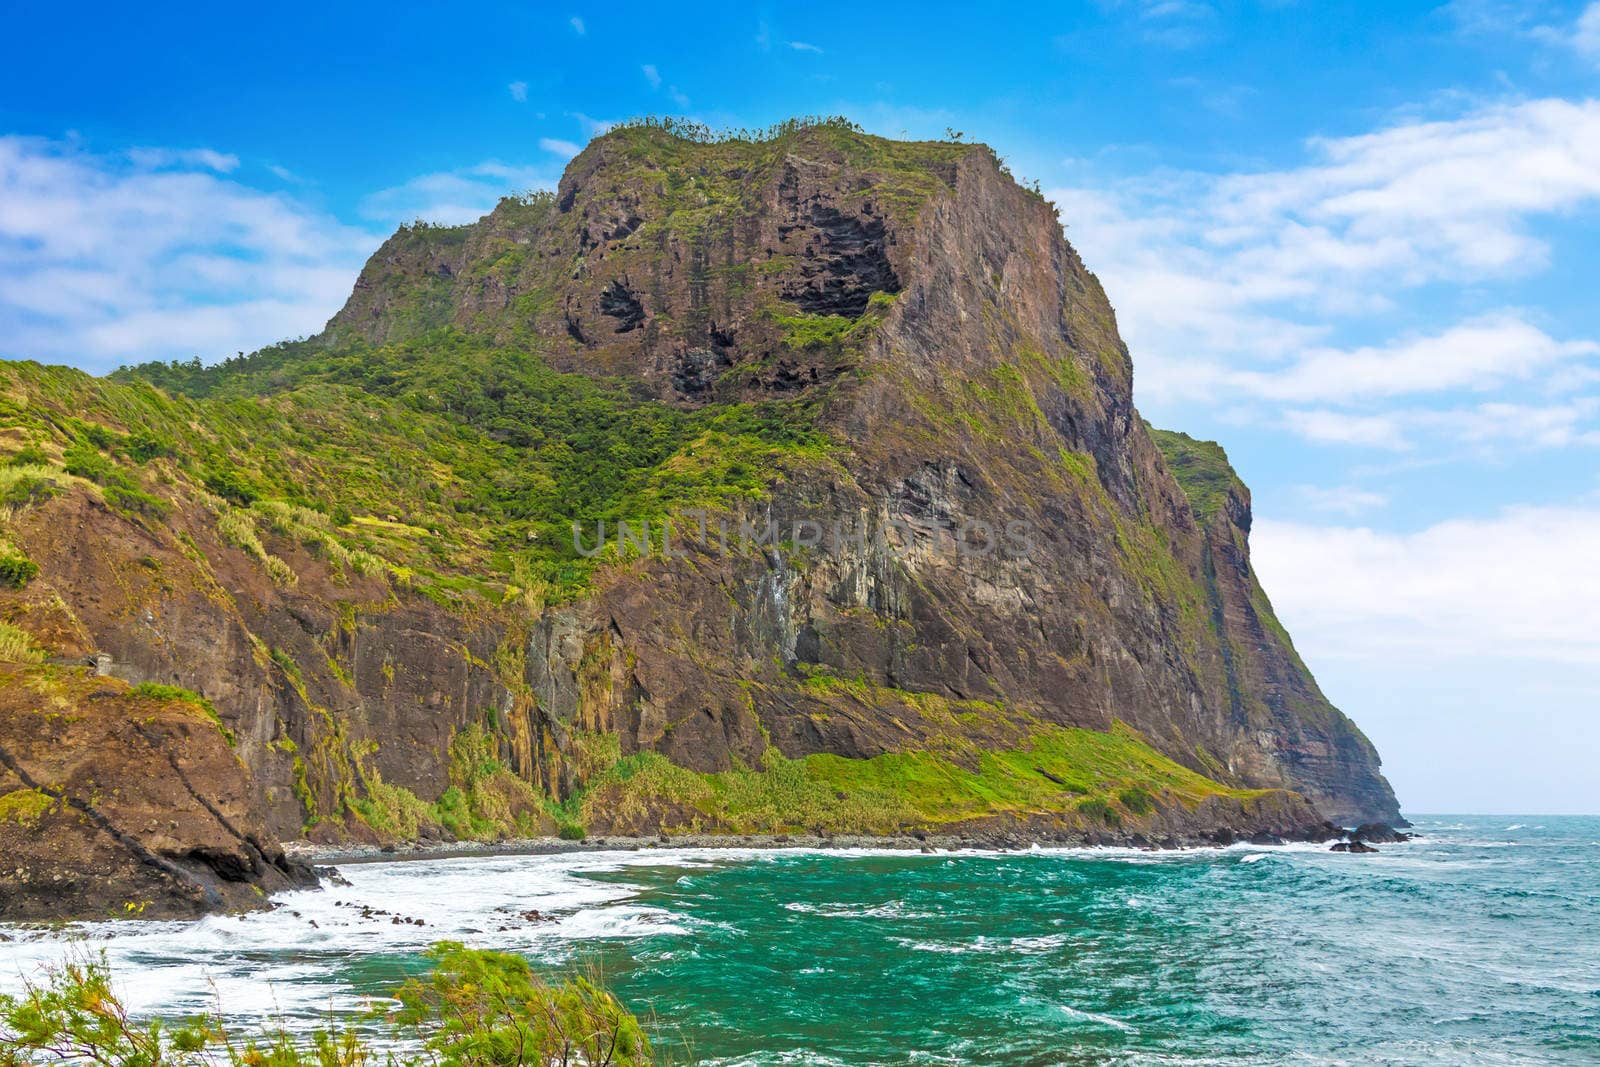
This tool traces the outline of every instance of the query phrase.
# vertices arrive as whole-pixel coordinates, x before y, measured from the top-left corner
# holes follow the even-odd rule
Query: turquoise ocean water
[[[353,885],[285,896],[278,911],[250,917],[48,930],[7,929],[0,947],[0,989],[9,989],[67,951],[105,951],[136,1009],[174,1014],[206,1008],[305,1022],[327,1012],[359,1011],[418,965],[417,952],[441,937],[521,952],[551,966],[599,965],[618,993],[651,1022],[659,1042],[717,1064],[1600,1064],[1600,819],[1569,817],[1416,817],[1422,838],[1366,857],[1330,854],[1320,845],[1156,853],[1105,850],[968,853],[661,851],[415,861],[344,867]],[[360,904],[424,920],[422,927],[359,913]]]

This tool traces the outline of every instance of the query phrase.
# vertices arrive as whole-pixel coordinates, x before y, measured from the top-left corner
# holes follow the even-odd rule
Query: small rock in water
[[[336,867],[327,866],[313,868],[315,874],[321,879],[337,886],[350,886],[351,884],[339,871]]]
[[[1367,823],[1356,828],[1349,836],[1352,841],[1358,841],[1382,843],[1396,843],[1408,841],[1414,836],[1400,831],[1385,823]]]

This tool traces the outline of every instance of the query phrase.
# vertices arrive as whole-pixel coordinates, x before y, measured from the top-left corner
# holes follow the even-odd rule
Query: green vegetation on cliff
[[[1220,512],[1226,502],[1229,493],[1240,490],[1242,486],[1221,445],[1215,442],[1197,440],[1184,433],[1148,427],[1153,440],[1161,451],[1169,469],[1189,500],[1195,516],[1204,524],[1210,523]]]
[[[1094,830],[1147,816],[1160,804],[1190,809],[1208,797],[1225,796],[1245,802],[1271,791],[1229,789],[1158,754],[1137,732],[1121,725],[1111,732],[1037,725],[1003,747],[988,748],[969,742],[949,751],[912,751],[855,759],[820,753],[792,761],[769,747],[761,766],[708,774],[688,771],[649,751],[617,759],[598,772],[571,805],[585,820],[601,820],[625,830],[645,827],[650,812],[674,811],[679,829],[740,834],[802,832],[889,834],[989,818],[1054,818],[1075,829]]]
[[[833,447],[815,425],[817,400],[803,399],[731,404],[686,411],[647,397],[627,382],[557,372],[532,351],[495,346],[448,328],[404,343],[326,349],[291,343],[213,368],[184,364],[141,368],[98,380],[79,372],[24,363],[0,365],[0,418],[27,442],[29,488],[86,484],[112,508],[140,521],[159,522],[188,488],[210,495],[223,538],[255,556],[278,584],[293,585],[294,577],[260,538],[262,524],[362,573],[386,566],[425,590],[449,591],[448,575],[477,577],[504,588],[518,563],[560,600],[580,593],[596,563],[574,551],[572,524],[659,518],[687,508],[715,508],[741,498],[761,497],[779,473],[827,464]],[[16,553],[0,558],[0,581],[25,584],[32,562]],[[150,388],[145,375],[177,393]]]

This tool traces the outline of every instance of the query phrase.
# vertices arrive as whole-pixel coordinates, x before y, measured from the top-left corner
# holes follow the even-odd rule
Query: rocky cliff
[[[1046,824],[1069,836],[1131,835],[1167,827],[1249,833],[1265,824],[1397,818],[1372,745],[1319,693],[1248,564],[1249,496],[1217,446],[1147,428],[1132,406],[1132,367],[1106,296],[1065,239],[1050,204],[1014,182],[984,146],[881,141],[834,121],[732,139],[652,124],[613,131],[575,158],[556,193],[508,200],[473,226],[404,228],[375,254],[325,334],[215,366],[145,366],[104,381],[26,364],[5,367],[6,535],[18,578],[0,598],[5,623],[63,665],[103,652],[124,678],[185,686],[208,698],[235,739],[265,822],[281,835],[377,838],[597,830],[834,828],[879,831],[926,825]]]

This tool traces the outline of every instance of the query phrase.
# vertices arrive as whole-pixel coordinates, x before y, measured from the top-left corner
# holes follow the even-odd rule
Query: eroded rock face
[[[95,677],[84,671],[34,667],[0,670],[0,853],[5,856],[6,876],[0,879],[0,921],[70,918],[187,918],[210,912],[262,908],[269,893],[316,882],[309,868],[289,858],[257,813],[255,783],[219,728],[197,705],[178,699],[139,695],[117,679]]]
[[[1014,184],[982,147],[946,144],[907,153],[878,139],[805,134],[758,152],[678,144],[664,134],[601,138],[573,161],[552,204],[507,202],[470,228],[403,231],[376,253],[322,342],[390,340],[442,326],[532,347],[559,369],[626,379],[644,393],[687,409],[747,399],[804,399],[835,449],[718,517],[725,528],[776,532],[753,550],[723,551],[721,529],[676,524],[672,549],[605,572],[581,600],[525,616],[496,602],[443,605],[390,576],[338,573],[292,538],[261,534],[299,578],[291,589],[275,585],[254,559],[217,535],[216,516],[177,488],[163,527],[115,513],[94,493],[74,488],[20,512],[9,531],[42,568],[27,591],[0,590],[0,611],[65,661],[107,652],[119,678],[185,685],[213,701],[251,775],[235,782],[271,833],[376,840],[441,829],[355,817],[356,804],[399,785],[431,804],[453,786],[451,741],[488,718],[499,758],[540,795],[568,797],[585,769],[572,741],[580,731],[615,734],[623,754],[651,750],[697,772],[758,764],[769,744],[790,758],[825,752],[853,758],[926,749],[954,730],[977,748],[1023,744],[1031,724],[1135,729],[1164,755],[1230,788],[1292,789],[1248,804],[1227,797],[1157,810],[1137,832],[1158,837],[1306,835],[1323,822],[1397,821],[1398,809],[1371,745],[1322,695],[1276,620],[1248,562],[1249,494],[1220,457],[1199,482],[1176,460],[1183,443],[1149,430],[1132,406],[1132,365],[1108,301],[1041,199]],[[619,814],[610,830],[690,825],[692,811]],[[953,721],[929,701],[979,701],[995,713]],[[193,858],[209,871],[243,869],[209,851]]]
[[[782,242],[819,218],[827,224],[805,232],[806,278],[822,277],[825,263],[850,263],[851,285],[876,284],[898,294],[859,355],[858,377],[830,393],[826,422],[851,451],[849,463],[776,488],[771,501],[740,520],[778,522],[782,541],[801,523],[829,531],[843,520],[861,536],[796,552],[768,551],[729,558],[704,538],[688,538],[686,562],[652,561],[601,593],[584,614],[603,629],[612,677],[600,718],[632,747],[657,749],[683,765],[709,771],[756,759],[768,736],[789,757],[824,751],[859,757],[918,747],[928,734],[906,692],[1002,702],[1042,721],[1106,730],[1116,719],[1135,725],[1171,758],[1228,784],[1297,789],[1335,821],[1398,814],[1369,741],[1323,697],[1277,622],[1248,562],[1249,493],[1220,459],[1227,485],[1220,506],[1203,508],[1185,494],[1131,403],[1131,365],[1103,291],[1062,236],[1048,206],[1004,177],[984,151],[961,155],[914,219],[844,226],[827,198],[863,213],[849,164],[786,161],[758,209],[729,228]],[[563,187],[571,211],[593,210],[610,184],[603,145],[578,161]],[[955,547],[975,527],[1003,531],[1012,522],[1030,531],[1031,552],[974,556]],[[869,695],[821,698],[794,678],[815,669],[866,681]],[[670,272],[656,280],[651,315],[680,316],[685,297]],[[867,269],[861,242],[875,242],[889,268]],[[648,373],[648,356],[639,350],[608,358]],[[825,251],[838,231],[855,251],[830,259]],[[746,321],[736,304],[718,309],[728,323]],[[692,247],[670,263],[708,253]],[[749,682],[762,684],[752,707]]]

